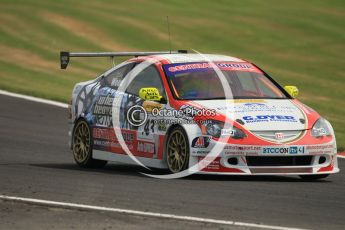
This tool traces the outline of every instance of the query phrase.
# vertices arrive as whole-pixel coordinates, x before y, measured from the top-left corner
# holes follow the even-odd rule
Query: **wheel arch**
[[[164,138],[163,159],[163,161],[167,168],[169,169],[168,163],[167,160],[167,148],[169,138],[172,132],[178,128],[183,132],[183,134],[185,137],[188,150],[188,155],[189,155],[186,162],[187,168],[189,167],[190,157],[190,139],[188,131],[187,133],[188,128],[183,125],[179,124],[172,124],[168,129]]]
[[[70,143],[70,148],[72,151],[73,147],[73,137],[76,126],[76,124],[82,120],[86,122],[90,130],[90,136],[93,143],[93,141],[92,129],[89,123],[85,118],[85,117],[81,115],[77,118],[76,118],[72,124],[73,126],[71,130],[70,141],[71,145]],[[93,144],[92,142],[91,144],[92,150],[93,148]]]
[[[185,132],[187,139],[189,151],[191,147],[191,142],[194,136],[194,135],[198,135],[198,132],[200,132],[199,127],[196,125],[188,125],[174,124],[170,126],[166,132],[164,139],[163,146],[164,144],[163,153],[163,160],[166,164],[166,153],[167,141],[170,134],[175,128],[179,127]]]

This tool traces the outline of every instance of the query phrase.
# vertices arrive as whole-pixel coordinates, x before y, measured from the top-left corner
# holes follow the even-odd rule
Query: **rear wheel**
[[[166,159],[169,171],[173,173],[177,173],[182,171],[188,168],[189,160],[189,149],[188,140],[187,136],[185,132],[181,127],[178,127],[174,129],[173,130],[168,137],[167,142],[166,151]]]
[[[317,180],[325,178],[329,176],[329,174],[318,174],[316,175],[299,175],[301,179],[310,181],[313,180]]]
[[[100,160],[94,159],[92,157],[92,137],[90,128],[88,124],[85,120],[79,120],[76,124],[74,130],[73,129],[72,144],[72,150],[75,162],[80,166],[82,167],[89,168],[87,167],[94,168],[100,168],[106,165],[107,161]]]

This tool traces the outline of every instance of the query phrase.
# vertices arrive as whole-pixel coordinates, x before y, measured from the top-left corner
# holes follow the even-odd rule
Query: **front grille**
[[[280,143],[289,142],[299,137],[303,134],[303,131],[301,130],[287,130],[285,131],[278,130],[274,131],[252,131],[254,134],[266,140]],[[276,139],[276,133],[281,133],[283,134],[283,138],[281,139]]]
[[[311,165],[312,160],[312,156],[246,156],[247,165],[250,166],[306,166]]]

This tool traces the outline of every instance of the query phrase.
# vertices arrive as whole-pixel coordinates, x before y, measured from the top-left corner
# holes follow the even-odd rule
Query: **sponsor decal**
[[[155,150],[154,143],[151,143],[138,141],[137,146],[137,150],[138,152],[151,153],[153,154]]]
[[[328,154],[334,154],[336,151],[336,147],[332,144],[329,144],[325,145],[307,145],[306,147],[306,151],[308,151],[308,153],[313,155]]]
[[[267,103],[266,104],[263,100],[261,103],[257,101],[258,102],[249,102],[245,103],[242,99],[240,104],[240,100],[235,100],[234,102],[236,103],[234,107],[235,108],[233,108],[225,106],[217,107],[217,109],[222,111],[225,110],[231,109],[232,110],[234,109],[234,112],[237,113],[259,112],[271,112],[282,113],[280,112],[287,113],[293,113],[297,110],[294,106],[286,105],[275,105]]]
[[[306,149],[309,150],[321,150],[326,149],[330,148],[328,149],[333,149],[335,146],[332,144],[328,144],[330,145],[310,145],[306,146]]]
[[[204,158],[199,158],[199,162],[200,161],[203,159],[205,159],[204,165],[201,165],[206,169],[208,169],[219,170],[221,166],[220,161],[220,157],[218,157],[215,159],[214,160],[210,159],[210,160],[206,157]]]
[[[292,154],[299,154],[299,153],[303,154],[305,152],[305,148],[302,146],[299,147],[295,146],[291,146],[293,147],[289,147],[289,153]]]
[[[287,147],[270,147],[266,148],[263,148],[263,154],[288,154],[289,148]]]
[[[110,151],[109,147],[110,148],[121,148],[121,145],[119,143],[103,140],[94,140],[93,145],[94,143],[94,148],[97,149],[106,151]]]
[[[209,146],[210,142],[210,140],[211,138],[207,136],[201,136],[199,137],[198,137],[194,139],[193,139],[192,143],[192,147],[195,148],[207,148]]]
[[[95,118],[95,123],[100,126],[103,126],[107,127],[111,126],[112,120],[112,103],[114,99],[114,97],[110,95],[106,96],[100,96],[93,109],[93,114]]]
[[[228,62],[226,63],[216,63],[217,66],[222,70],[250,70],[254,69],[254,66],[248,63],[234,63]]]
[[[242,118],[246,123],[263,122],[297,122],[296,118],[294,116],[276,115],[258,115],[256,116],[243,116]]]
[[[262,149],[262,153],[265,154],[304,154],[305,152],[305,147],[303,146],[291,146],[289,147],[265,147]]]
[[[327,134],[327,133],[326,129],[321,127],[322,128],[315,129],[316,133],[317,133],[322,136]]]
[[[269,107],[264,103],[253,102],[249,103],[244,103],[243,105],[248,107],[257,108],[265,108]]]
[[[210,64],[208,63],[192,63],[188,64],[185,64],[173,65],[167,68],[171,73],[184,71],[189,70],[203,69],[207,69],[211,68]]]
[[[96,149],[107,151],[112,151],[112,149],[116,149],[121,148],[121,145],[120,145],[113,129],[109,128],[93,127],[92,129],[93,143],[93,147]],[[124,141],[129,145],[127,145],[129,149],[133,149],[133,145],[135,138],[136,140],[135,133],[127,131],[121,131]]]
[[[224,136],[234,136],[235,132],[233,129],[222,129],[221,131],[221,135]]]
[[[112,129],[100,128],[93,128],[93,138],[96,139],[102,139],[114,141],[117,141],[117,139],[113,130]]]
[[[203,159],[204,160],[203,164],[201,164],[199,165],[205,167],[201,170],[203,171],[212,172],[224,172],[239,173],[243,173],[243,171],[239,169],[235,168],[229,168],[222,165],[220,156],[214,159],[206,157],[199,157],[199,161],[200,163]]]
[[[101,139],[116,142],[118,141],[114,132],[113,129],[105,128],[96,128],[96,127],[92,129],[93,131],[93,138],[96,139]],[[127,132],[123,130],[121,133],[125,142],[131,142],[136,139],[134,133],[130,132]]]
[[[111,82],[111,86],[119,87],[121,83],[122,80],[119,78],[113,78]]]
[[[134,139],[135,138],[133,133],[122,132],[122,135],[125,142],[132,142]]]
[[[261,73],[261,71],[251,64],[249,63],[227,62],[215,62],[212,64],[205,62],[199,62],[197,63],[184,63],[170,64],[164,65],[164,68],[168,76],[172,76],[172,75],[184,73],[193,72],[207,71],[214,68],[213,64],[214,65],[220,69],[226,71],[239,71],[256,72]]]
[[[157,88],[141,88],[139,92],[139,97],[144,100],[156,101],[160,101],[162,97],[159,92]]]
[[[226,145],[224,148],[224,155],[256,155],[260,152],[262,147],[260,146],[250,146],[242,145],[244,146],[236,145]]]
[[[210,151],[208,150],[200,150],[193,152],[194,154],[192,155],[201,156],[199,155],[204,156],[210,153]]]

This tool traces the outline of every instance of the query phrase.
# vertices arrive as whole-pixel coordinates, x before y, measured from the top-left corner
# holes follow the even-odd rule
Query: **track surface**
[[[6,195],[103,206],[199,217],[229,220],[292,227],[319,229],[343,229],[345,225],[345,174],[342,172],[319,182],[304,182],[296,177],[280,177],[206,176],[196,176],[174,180],[162,180],[145,177],[138,173],[141,169],[134,166],[111,164],[101,170],[87,170],[77,167],[73,162],[72,156],[67,146],[68,140],[67,109],[47,105],[1,95],[0,100],[1,109],[0,118],[0,194]],[[34,226],[31,228],[68,227],[76,225],[61,226],[57,221],[71,221],[68,216],[84,217],[95,225],[88,226],[105,226],[101,223],[109,223],[109,227],[120,227],[115,222],[125,228],[151,228],[157,223],[166,223],[165,227],[174,228],[201,228],[196,225],[160,219],[155,221],[149,218],[127,217],[119,216],[115,217],[95,212],[83,212],[60,209],[52,210],[58,210],[60,219],[54,219],[54,215],[46,214],[46,225]],[[44,207],[8,202],[0,202],[0,217],[2,223],[8,223],[7,227],[17,227],[14,220],[25,220],[25,208],[44,213]],[[340,168],[345,169],[345,159],[339,159]],[[220,226],[202,225],[206,228]],[[27,223],[23,221],[23,226],[28,227]]]

